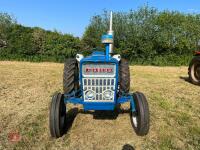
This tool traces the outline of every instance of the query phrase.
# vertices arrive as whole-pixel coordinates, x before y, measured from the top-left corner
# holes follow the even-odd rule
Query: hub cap
[[[137,127],[138,123],[138,115],[137,117],[136,112],[132,112],[132,121],[135,127]]]

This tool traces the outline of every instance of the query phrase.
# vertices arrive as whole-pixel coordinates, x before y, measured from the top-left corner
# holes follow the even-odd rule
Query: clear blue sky
[[[177,10],[182,12],[191,13],[200,13],[200,0],[56,0],[0,0],[0,12],[6,12],[15,16],[18,22],[18,23],[22,24],[26,26],[37,26],[46,29],[51,30],[56,29],[64,33],[70,33],[76,36],[81,37],[86,27],[89,23],[90,19],[93,15],[102,13],[103,9],[117,11],[127,11],[131,9],[136,9],[141,6],[148,3],[148,5],[158,8],[160,10],[166,9],[171,10]]]

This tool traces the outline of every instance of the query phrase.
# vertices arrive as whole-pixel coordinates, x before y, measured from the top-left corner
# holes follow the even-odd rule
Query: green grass
[[[127,110],[127,113],[120,113],[116,119],[95,119],[92,113],[83,113],[82,106],[67,105],[68,111],[72,108],[78,108],[79,112],[76,117],[69,131],[62,137],[58,139],[53,139],[50,137],[48,120],[49,106],[52,94],[56,91],[62,91],[62,73],[63,65],[56,63],[40,63],[20,62],[0,61],[0,103],[0,149],[89,149],[107,149],[120,150],[127,144],[137,149],[167,149],[173,149],[186,150],[191,149],[200,150],[200,102],[199,93],[200,87],[192,84],[179,77],[187,78],[187,67],[163,67],[141,66],[131,66],[131,92],[140,91],[144,93],[148,99],[150,111],[150,131],[148,135],[144,137],[137,136],[131,126],[129,114],[129,103],[121,105],[121,109]],[[9,142],[7,135],[13,131],[18,131],[22,137],[20,142],[14,143]]]

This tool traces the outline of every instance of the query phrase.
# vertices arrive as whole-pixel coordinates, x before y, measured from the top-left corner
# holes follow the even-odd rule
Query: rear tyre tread
[[[76,60],[77,59],[69,58],[71,59],[67,59],[64,64],[63,77],[63,90],[65,94],[67,94],[73,91],[73,90],[77,90],[79,87],[79,80],[78,82],[79,75],[78,64]]]
[[[129,93],[130,87],[130,73],[128,61],[125,59],[121,59],[119,65],[119,78],[120,92],[121,94],[124,93],[126,94]]]
[[[200,56],[195,56],[192,60],[189,65],[188,71],[189,77],[190,82],[191,82],[196,85],[200,85],[200,79],[196,79],[194,73],[195,72],[194,67],[197,63],[198,64],[200,65]]]

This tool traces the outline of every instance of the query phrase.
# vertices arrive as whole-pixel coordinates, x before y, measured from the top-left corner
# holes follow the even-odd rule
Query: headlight
[[[86,95],[87,99],[91,100],[92,99],[96,96],[95,95],[94,91],[90,91],[92,90],[88,91],[87,91],[85,95]]]
[[[103,94],[104,98],[107,99],[111,99],[113,96],[113,92],[109,90],[107,92],[106,90]]]

